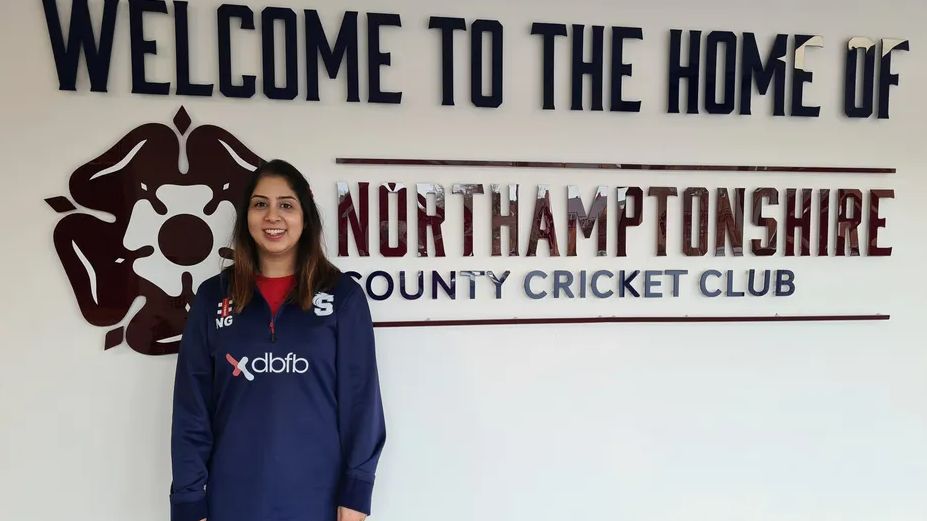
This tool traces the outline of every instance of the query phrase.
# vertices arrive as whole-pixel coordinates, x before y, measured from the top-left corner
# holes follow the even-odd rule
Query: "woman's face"
[[[248,229],[257,246],[259,256],[281,257],[296,256],[296,248],[303,229],[303,212],[297,197],[284,178],[276,176],[267,176],[259,180],[249,201],[248,216]]]

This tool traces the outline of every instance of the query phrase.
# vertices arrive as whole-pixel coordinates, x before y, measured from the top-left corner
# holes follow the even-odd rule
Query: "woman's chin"
[[[260,243],[259,248],[261,254],[273,256],[277,256],[282,255],[287,253],[291,250],[294,245],[288,244],[282,244],[274,243],[268,244],[264,243]]]

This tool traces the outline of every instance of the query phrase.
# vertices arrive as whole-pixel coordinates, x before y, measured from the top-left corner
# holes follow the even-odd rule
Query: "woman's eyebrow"
[[[285,195],[284,195],[277,198],[279,200],[297,200],[297,198],[293,196]],[[251,197],[252,199],[255,198],[267,199],[269,201],[270,197],[258,194],[253,194]]]

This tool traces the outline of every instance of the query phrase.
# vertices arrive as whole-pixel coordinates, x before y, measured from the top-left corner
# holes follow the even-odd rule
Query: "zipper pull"
[[[271,341],[275,343],[276,338],[275,333],[275,327],[273,319],[270,323]]]

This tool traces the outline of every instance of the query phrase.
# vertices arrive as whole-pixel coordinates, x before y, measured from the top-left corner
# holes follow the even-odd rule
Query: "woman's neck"
[[[294,274],[295,268],[295,259],[290,256],[282,258],[276,258],[268,256],[262,256],[260,259],[260,274],[265,277],[281,277]]]

